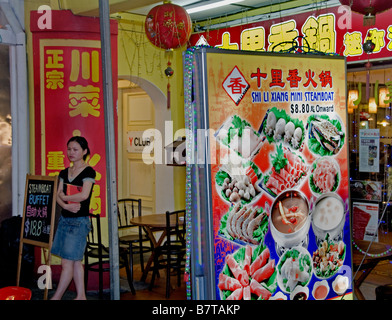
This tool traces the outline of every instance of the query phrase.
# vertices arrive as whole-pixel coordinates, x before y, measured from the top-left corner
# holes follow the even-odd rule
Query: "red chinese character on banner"
[[[319,76],[321,84],[322,87],[326,87],[329,84],[332,89],[332,77],[330,73],[330,71],[323,71]]]
[[[230,85],[228,85],[229,89],[230,87],[231,89],[232,94],[241,94],[243,89],[246,88],[246,84],[243,84],[242,82],[242,78],[230,78]]]
[[[286,85],[282,82],[282,70],[280,69],[272,69],[271,72],[271,76],[272,80],[270,84],[269,85],[270,87],[277,86],[278,86],[282,88]]]
[[[289,70],[289,77],[287,79],[290,83],[290,88],[298,88],[298,84],[302,79],[302,78],[298,76],[298,69],[293,69],[295,70]]]
[[[260,68],[257,68],[257,72],[255,73],[251,73],[251,78],[254,79],[252,78],[257,78],[257,84],[258,88],[261,88],[261,78],[266,79],[267,77],[267,73],[261,73]]]
[[[309,70],[305,72],[306,78],[307,76],[307,81],[304,85],[304,87],[308,87],[311,83],[315,89],[317,87],[317,83],[313,80],[313,78],[315,75],[315,73],[309,69]]]

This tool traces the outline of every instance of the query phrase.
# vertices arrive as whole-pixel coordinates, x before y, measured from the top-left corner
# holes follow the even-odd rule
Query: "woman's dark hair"
[[[87,156],[91,155],[90,154],[90,151],[87,140],[83,137],[79,136],[73,136],[68,140],[67,145],[71,142],[74,141],[78,143],[81,147],[83,151],[86,150],[87,150],[87,153],[83,156],[83,160],[86,160]]]

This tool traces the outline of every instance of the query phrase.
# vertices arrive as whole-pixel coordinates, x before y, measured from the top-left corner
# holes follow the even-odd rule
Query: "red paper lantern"
[[[173,4],[169,1],[164,1],[164,3],[151,9],[146,18],[145,25],[145,31],[148,38],[151,43],[156,46],[167,50],[170,49],[174,49],[182,46],[187,43],[191,34],[192,26],[191,19],[185,9],[180,6]]]
[[[352,11],[363,14],[364,15],[370,14],[374,15],[378,13],[380,13],[389,9],[392,8],[392,4],[391,1],[381,0],[340,0],[341,5],[346,5],[350,7]]]

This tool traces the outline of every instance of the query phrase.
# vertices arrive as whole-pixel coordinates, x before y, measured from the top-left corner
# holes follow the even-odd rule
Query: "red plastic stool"
[[[0,300],[30,300],[32,295],[31,290],[26,288],[14,286],[8,286],[10,287],[5,287],[0,289]]]

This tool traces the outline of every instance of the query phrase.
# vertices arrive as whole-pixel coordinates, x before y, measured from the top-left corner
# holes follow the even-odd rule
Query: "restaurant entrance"
[[[166,151],[164,146],[173,141],[173,126],[171,120],[171,110],[167,108],[166,97],[161,90],[145,79],[137,77],[120,76],[118,83],[119,92],[118,109],[118,199],[125,198],[142,198],[142,216],[174,210],[174,171],[172,166],[166,165]]]
[[[171,110],[167,108],[166,96],[162,91],[150,82],[142,78],[134,76],[120,76],[118,83],[119,92],[118,109],[118,198],[134,197],[142,199],[142,215],[166,212],[174,209],[174,194],[173,167],[165,165],[166,153],[164,146],[173,141],[173,128],[171,120]]]
[[[392,133],[391,122],[392,112],[391,108],[392,76],[392,65],[374,62],[355,68],[348,68],[348,83],[347,87],[348,91],[349,142],[351,198],[353,214],[353,240],[373,240],[377,242],[390,243],[390,234],[392,230],[391,219],[392,219],[389,204],[392,181],[391,161]]]
[[[357,299],[376,299],[377,290],[383,290],[383,286],[390,282],[390,267],[392,237],[392,214],[390,208],[392,179],[391,162],[392,133],[391,129],[392,65],[389,60],[374,60],[355,65],[348,65],[347,83],[348,99],[348,130],[349,144],[351,212],[352,220],[353,264],[354,293]]]
[[[121,125],[122,128],[121,133],[123,143],[121,153],[122,155],[121,160],[122,164],[119,169],[123,173],[119,175],[121,181],[119,181],[119,198],[142,198],[142,211],[144,214],[155,213],[155,164],[146,164],[143,160],[143,149],[152,142],[147,139],[143,139],[143,132],[148,129],[155,128],[155,112],[154,105],[149,96],[144,91],[139,88],[131,88],[123,91],[122,99],[123,103]]]

